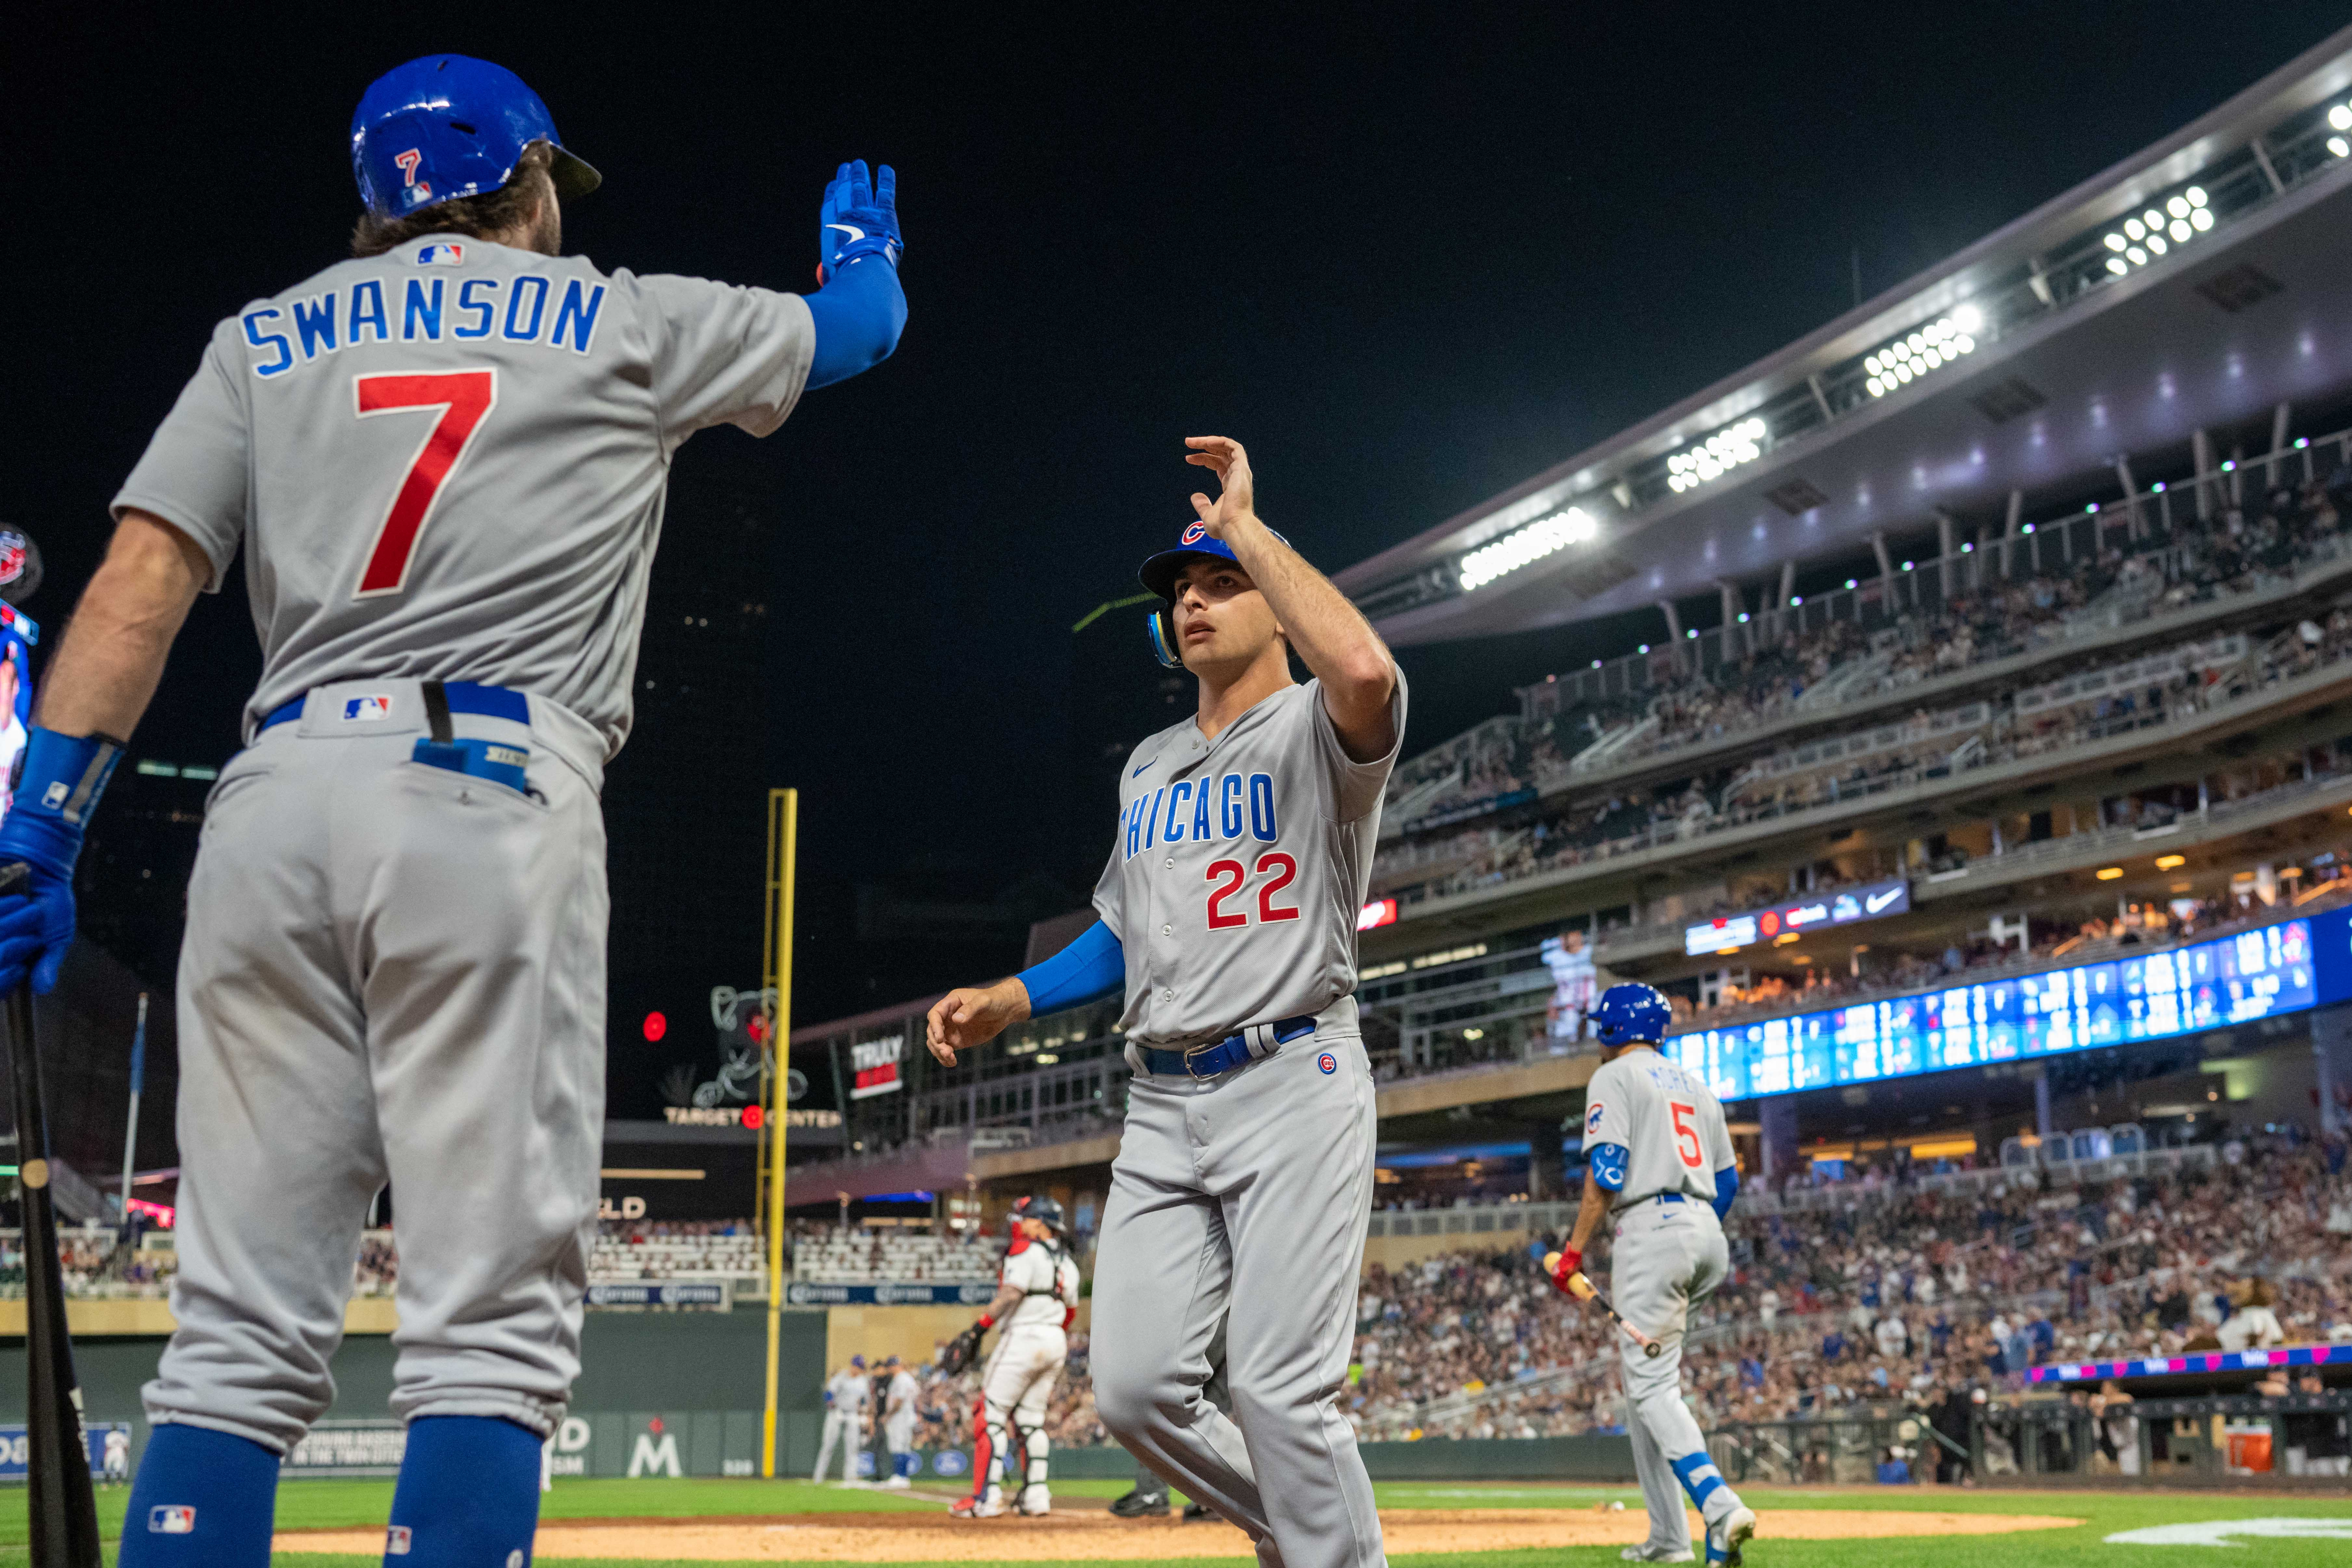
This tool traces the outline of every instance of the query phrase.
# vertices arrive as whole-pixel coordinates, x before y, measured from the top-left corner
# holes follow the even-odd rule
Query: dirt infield
[[[1219,1521],[1186,1524],[1172,1518],[1121,1520],[1096,1508],[1033,1519],[961,1521],[929,1513],[805,1514],[717,1519],[564,1521],[541,1525],[534,1547],[537,1559],[822,1560],[877,1563],[1255,1557],[1243,1532]],[[1391,1554],[1635,1543],[1645,1537],[1647,1519],[1638,1510],[1398,1510],[1381,1514],[1386,1548]],[[2048,1515],[1776,1509],[1759,1512],[1759,1538],[1768,1541],[1979,1534],[2069,1528],[2083,1521]],[[273,1544],[278,1552],[377,1554],[383,1547],[380,1530],[281,1532]]]

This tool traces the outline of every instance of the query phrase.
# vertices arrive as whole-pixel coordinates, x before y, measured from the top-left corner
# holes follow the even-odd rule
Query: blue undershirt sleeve
[[[1016,976],[1029,993],[1033,1017],[1076,1005],[1124,990],[1126,977],[1123,947],[1106,924],[1098,921],[1058,952]]]
[[[908,317],[907,303],[894,268],[879,257],[866,257],[843,267],[819,291],[803,297],[814,321],[814,345],[807,385],[811,390],[843,381],[877,364],[894,351]]]
[[[1716,1194],[1712,1205],[1720,1221],[1727,1216],[1739,1189],[1739,1176],[1737,1165],[1731,1165],[1715,1172]]]

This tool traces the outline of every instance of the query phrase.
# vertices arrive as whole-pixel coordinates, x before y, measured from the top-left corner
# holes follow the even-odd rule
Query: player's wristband
[[[54,820],[79,839],[122,753],[122,744],[102,736],[70,737],[38,726],[30,731],[22,775],[12,810]]]
[[[1016,975],[1028,993],[1033,1017],[1096,1000],[1125,989],[1126,967],[1122,945],[1104,922],[1097,921],[1058,952]]]

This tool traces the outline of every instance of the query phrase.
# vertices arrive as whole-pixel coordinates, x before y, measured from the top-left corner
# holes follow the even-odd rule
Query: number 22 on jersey
[[[354,596],[362,599],[403,593],[414,552],[441,489],[470,448],[471,442],[496,401],[496,370],[487,368],[445,372],[367,374],[352,378],[357,417],[429,410],[436,412],[380,521]]]

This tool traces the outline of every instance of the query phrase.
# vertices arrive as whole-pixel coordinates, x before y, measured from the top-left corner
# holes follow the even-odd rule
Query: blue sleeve
[[[907,304],[894,267],[877,258],[866,258],[839,269],[819,291],[804,297],[814,323],[814,355],[806,386],[813,389],[841,382],[877,364],[894,351],[907,319]]]
[[[1739,1190],[1739,1177],[1737,1164],[1721,1169],[1715,1173],[1717,1193],[1712,1205],[1719,1219],[1726,1217]]]
[[[1627,1175],[1629,1151],[1625,1146],[1610,1142],[1589,1145],[1587,1159],[1592,1180],[1604,1190],[1613,1193],[1622,1191]]]
[[[1120,942],[1099,920],[1057,953],[1016,976],[1029,993],[1033,1017],[1095,1000],[1124,989],[1126,980],[1124,956]]]

